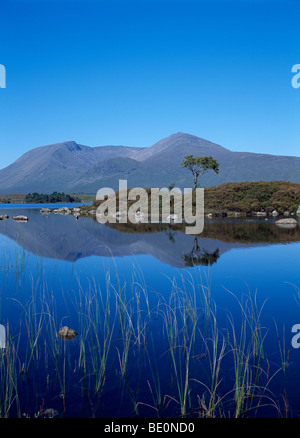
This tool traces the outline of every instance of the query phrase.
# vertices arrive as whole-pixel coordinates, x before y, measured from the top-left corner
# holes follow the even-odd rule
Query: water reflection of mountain
[[[183,226],[178,225],[174,227],[154,225],[148,225],[126,226],[117,224],[108,226],[102,225],[89,218],[81,218],[77,220],[72,216],[63,216],[51,214],[47,216],[42,216],[38,210],[19,210],[17,214],[26,214],[29,218],[28,223],[16,223],[10,219],[0,221],[0,233],[12,239],[26,250],[39,256],[64,260],[73,262],[81,258],[94,255],[101,256],[120,256],[148,254],[165,263],[177,267],[189,266],[194,263],[208,265],[215,263],[222,254],[231,249],[275,243],[280,243],[292,241],[300,241],[299,227],[293,230],[280,230],[273,224],[251,222],[237,223],[226,221],[205,224],[204,232],[195,240],[194,236],[185,235]],[[11,210],[8,214],[12,214]]]

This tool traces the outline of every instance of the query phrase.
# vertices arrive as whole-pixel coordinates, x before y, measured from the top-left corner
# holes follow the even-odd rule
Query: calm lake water
[[[243,416],[269,417],[300,416],[299,376],[300,350],[292,347],[292,327],[300,322],[300,273],[299,266],[300,244],[300,225],[293,229],[282,229],[275,225],[273,219],[208,219],[205,223],[204,232],[197,238],[185,234],[179,226],[153,225],[122,226],[118,225],[101,225],[91,218],[56,215],[42,215],[38,209],[21,206],[14,213],[11,206],[1,208],[1,214],[9,214],[9,219],[0,221],[0,322],[6,329],[6,346],[0,350],[0,416],[117,417]],[[77,336],[68,341],[56,335],[63,325],[76,330]],[[16,213],[28,216],[28,223],[16,223],[10,217]]]

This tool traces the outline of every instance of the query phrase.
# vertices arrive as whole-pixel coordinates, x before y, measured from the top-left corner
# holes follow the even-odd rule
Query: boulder
[[[281,219],[276,221],[275,224],[296,224],[296,225],[298,224],[297,220],[296,220],[292,218],[288,218],[284,219]]]
[[[72,329],[66,326],[63,327],[59,329],[58,335],[62,338],[66,340],[69,340],[77,336],[77,333]]]
[[[0,220],[4,220],[9,218],[9,216],[7,215],[0,215]]]
[[[56,214],[61,214],[68,215],[72,213],[70,209],[67,207],[63,207],[58,209],[53,210],[53,213]]]
[[[179,221],[179,216],[176,214],[171,214],[167,216],[166,221],[170,222],[175,221]]]
[[[287,218],[285,219],[281,219],[276,221],[275,224],[280,227],[282,228],[291,229],[297,227],[298,221],[292,218]]]

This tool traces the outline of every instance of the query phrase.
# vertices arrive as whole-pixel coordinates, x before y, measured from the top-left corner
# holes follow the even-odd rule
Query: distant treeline
[[[65,203],[81,202],[81,199],[77,197],[72,197],[71,195],[63,193],[55,192],[51,194],[45,194],[34,192],[35,193],[30,193],[25,196],[24,201],[26,203],[52,203],[67,202]]]

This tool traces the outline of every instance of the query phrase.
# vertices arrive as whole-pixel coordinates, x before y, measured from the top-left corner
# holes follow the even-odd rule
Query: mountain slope
[[[9,166],[0,171],[0,192],[4,194],[7,193],[26,193],[34,191],[47,193],[55,191],[62,191],[71,190],[74,185],[81,176],[91,168],[100,160],[105,160],[112,157],[133,156],[137,148],[118,146],[91,147],[79,145],[73,141],[69,141],[52,145],[36,148],[26,153]]]
[[[208,172],[199,179],[199,185],[209,187],[229,182],[283,181],[300,182],[300,157],[293,157],[241,152],[233,152],[219,145],[198,137],[180,132],[169,136],[146,148],[137,148],[121,146],[107,146],[91,147],[80,145],[73,141],[36,148],[26,153],[15,162],[0,171],[0,194],[39,192],[50,193],[54,191],[62,191],[72,193],[96,193],[99,188],[106,186],[117,190],[119,179],[128,179],[128,188],[135,187],[168,187],[172,182],[179,188],[190,187],[192,183],[191,173],[180,166],[185,155],[205,156],[211,154],[220,164],[220,173]]]
[[[240,152],[233,152],[223,147],[203,139],[187,134],[179,133],[170,136],[149,148],[147,151],[138,151],[137,155],[142,161],[147,166],[158,170],[162,169],[169,174],[169,182],[175,182],[178,187],[187,187],[191,185],[191,176],[189,170],[181,168],[181,163],[185,156],[190,154],[198,156],[212,155],[220,164],[220,172],[217,176],[214,172],[210,172],[199,178],[199,184],[206,187],[214,186],[228,182],[238,182],[245,181],[252,182],[261,181],[284,180],[294,182],[300,182],[300,157],[280,156],[254,153]]]
[[[155,168],[131,158],[125,157],[116,157],[110,159],[97,162],[94,166],[82,175],[74,186],[75,193],[95,193],[102,187],[109,187],[117,191],[119,188],[119,180],[123,179],[127,180],[128,188],[137,187],[148,187],[153,186],[154,183],[159,186],[168,180],[168,174],[162,169],[156,170]]]

